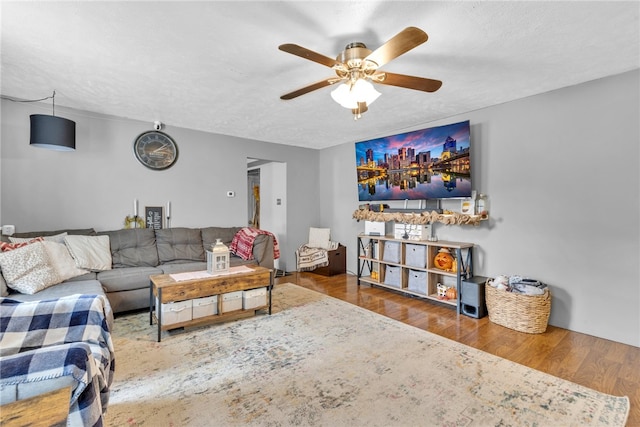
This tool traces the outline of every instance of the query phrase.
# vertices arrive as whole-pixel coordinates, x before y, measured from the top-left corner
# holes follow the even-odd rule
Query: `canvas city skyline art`
[[[471,196],[470,127],[470,121],[456,123],[398,134],[355,143],[359,201],[408,200],[418,200],[452,198],[466,198]]]

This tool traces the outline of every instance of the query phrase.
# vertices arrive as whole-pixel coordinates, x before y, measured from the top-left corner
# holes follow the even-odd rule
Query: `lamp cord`
[[[55,117],[55,97],[56,93],[54,89],[52,96],[50,96],[39,99],[28,100],[13,98],[8,96],[2,95],[0,95],[0,99],[3,99],[8,100],[14,102],[39,102],[51,99],[53,100],[53,114]]]

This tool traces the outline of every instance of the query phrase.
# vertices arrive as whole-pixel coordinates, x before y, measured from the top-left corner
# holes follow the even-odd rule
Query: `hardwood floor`
[[[289,276],[276,278],[276,283],[292,283],[345,301],[397,320],[515,362],[608,394],[630,397],[631,405],[627,426],[640,426],[640,348],[550,326],[544,334],[530,334],[518,332],[492,323],[487,318],[477,319],[457,314],[454,308],[418,298],[412,298],[396,292],[363,284],[358,288],[356,276],[344,274],[330,277],[309,273],[294,273]]]

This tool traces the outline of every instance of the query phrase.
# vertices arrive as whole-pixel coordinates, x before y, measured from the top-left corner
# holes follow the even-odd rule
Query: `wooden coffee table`
[[[265,309],[271,314],[272,302],[272,290],[274,282],[273,270],[255,265],[249,265],[250,271],[175,281],[171,274],[150,275],[150,324],[153,325],[154,317],[157,323],[158,333],[157,341],[161,342],[161,332],[165,330],[174,329],[182,327],[195,326],[216,322],[253,316],[258,310]],[[162,320],[162,309],[156,310],[156,297],[159,304],[184,301],[199,298],[208,297],[218,295],[218,314],[193,319],[188,321],[163,325]],[[222,311],[222,294],[231,292],[255,289],[267,287],[267,305],[256,307],[246,310],[242,309],[224,313]]]

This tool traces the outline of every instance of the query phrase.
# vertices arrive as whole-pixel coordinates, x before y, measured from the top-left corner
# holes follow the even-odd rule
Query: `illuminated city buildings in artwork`
[[[468,121],[457,124],[411,132],[356,144],[356,153],[359,154],[357,168],[360,200],[389,200],[470,197],[471,187],[469,130]],[[443,133],[442,130],[450,130],[450,133]]]

